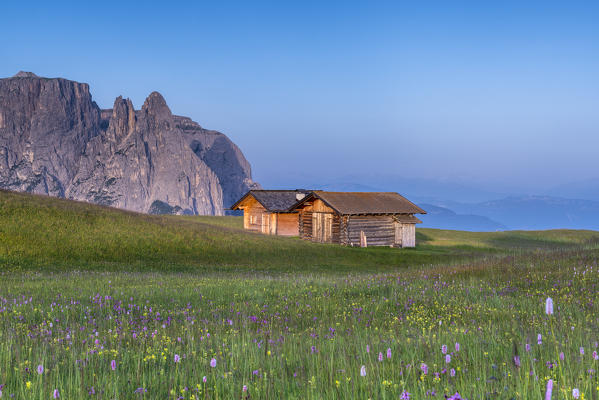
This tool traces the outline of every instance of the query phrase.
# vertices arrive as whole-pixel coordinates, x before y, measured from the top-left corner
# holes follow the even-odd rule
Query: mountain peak
[[[38,77],[35,73],[31,72],[24,71],[20,71],[12,77],[17,78],[36,78]]]

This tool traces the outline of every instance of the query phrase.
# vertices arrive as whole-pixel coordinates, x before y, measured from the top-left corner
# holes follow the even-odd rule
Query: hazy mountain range
[[[488,191],[475,186],[445,181],[384,176],[370,177],[354,177],[356,181],[351,181],[352,176],[326,182],[300,182],[298,187],[338,191],[396,191],[410,199],[426,210],[429,214],[418,217],[423,221],[422,227],[476,231],[558,229],[562,228],[599,230],[599,179],[558,186],[547,191],[549,195],[512,194]],[[567,193],[574,198],[566,198]]]

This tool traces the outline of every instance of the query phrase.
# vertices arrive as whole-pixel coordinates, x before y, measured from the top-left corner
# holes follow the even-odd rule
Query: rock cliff
[[[129,99],[117,98],[111,110],[101,110],[92,99],[88,85],[63,79],[40,78],[31,73],[21,72],[11,78],[0,79],[0,188],[37,193],[85,201],[142,212],[163,213],[222,215],[225,209],[250,188],[260,187],[251,180],[251,168],[239,148],[221,133],[204,129],[189,118],[173,115],[162,96],[156,92],[149,95],[141,109],[136,111]]]

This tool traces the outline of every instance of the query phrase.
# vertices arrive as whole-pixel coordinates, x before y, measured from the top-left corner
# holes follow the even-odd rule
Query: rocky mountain
[[[222,133],[205,129],[188,118],[172,114],[163,97],[157,91],[150,94],[140,110],[134,110],[131,100],[117,97],[111,110],[101,110],[92,99],[88,85],[60,78],[41,78],[31,73],[20,72],[12,78],[0,79],[0,188],[29,192],[86,201],[140,212],[155,213],[222,215],[225,209],[249,189],[260,187],[251,179],[251,167],[238,147]]]

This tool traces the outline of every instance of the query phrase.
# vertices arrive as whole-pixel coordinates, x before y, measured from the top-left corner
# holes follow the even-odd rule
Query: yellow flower
[[[28,381],[26,383],[26,388],[29,389],[31,388],[31,383],[32,382]]]

